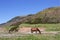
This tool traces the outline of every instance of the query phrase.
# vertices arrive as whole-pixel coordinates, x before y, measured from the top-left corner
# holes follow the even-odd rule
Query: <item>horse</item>
[[[18,32],[18,28],[16,27],[11,27],[13,28],[9,29],[9,33],[14,32],[12,31]]]
[[[37,28],[31,28],[31,33],[36,32],[37,33],[38,31],[41,35],[41,31]]]
[[[12,31],[18,32],[19,25],[22,24],[20,22],[16,22],[10,25],[11,26],[15,26],[9,29],[9,33],[14,32]]]

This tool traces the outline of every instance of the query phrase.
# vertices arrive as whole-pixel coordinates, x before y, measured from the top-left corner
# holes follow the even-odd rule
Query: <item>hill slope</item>
[[[2,27],[6,26],[10,26],[12,24],[20,22],[18,23],[22,22],[20,23],[31,23],[29,24],[38,23],[60,23],[60,7],[50,7],[52,8],[48,8],[42,11],[38,12],[39,13],[32,15],[34,14],[32,14],[25,16],[21,16],[23,17],[19,16],[15,17],[10,20],[7,22],[3,24],[0,24],[0,26],[4,26]]]

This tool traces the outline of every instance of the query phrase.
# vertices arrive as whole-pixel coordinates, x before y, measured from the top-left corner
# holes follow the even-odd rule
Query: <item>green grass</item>
[[[38,34],[36,35],[32,34],[34,35],[25,36],[17,37],[5,38],[0,38],[0,40],[60,40],[60,34],[57,34],[53,36],[51,35],[40,35]]]
[[[42,27],[46,28],[46,31],[60,31],[60,24],[21,24],[20,27]],[[8,30],[13,26],[9,27],[4,27]]]
[[[53,35],[55,34],[40,34],[42,35],[36,34],[38,35],[32,34],[28,36],[25,36],[17,37],[5,38],[1,37],[3,38],[0,38],[0,40],[60,40],[60,33],[58,34]],[[46,31],[60,31],[60,24],[21,24],[20,27],[42,27],[46,28]],[[12,27],[6,27],[7,29]]]
[[[21,24],[20,27],[42,27],[46,28],[46,31],[60,31],[60,24]]]

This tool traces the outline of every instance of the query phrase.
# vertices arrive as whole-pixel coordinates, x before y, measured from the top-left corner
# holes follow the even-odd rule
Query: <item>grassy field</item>
[[[0,38],[0,40],[60,40],[60,34],[52,35],[46,34],[48,35],[43,35],[35,34],[37,35],[32,34],[34,35],[25,36],[17,37],[5,38]]]
[[[5,38],[6,37],[0,38],[0,40],[60,40],[60,33],[56,34],[40,34],[42,35],[38,34],[33,34],[26,36],[15,37]],[[60,24],[21,24],[20,27],[42,27],[46,28],[46,31],[60,31]],[[5,27],[8,29],[9,29],[9,27]]]
[[[42,27],[46,28],[46,31],[60,31],[60,24],[21,24],[20,27]]]
[[[46,28],[46,31],[60,31],[60,23],[58,24],[21,24],[20,27],[41,27]],[[10,27],[6,26],[8,27],[5,27],[8,31],[11,27],[15,27],[13,26]]]

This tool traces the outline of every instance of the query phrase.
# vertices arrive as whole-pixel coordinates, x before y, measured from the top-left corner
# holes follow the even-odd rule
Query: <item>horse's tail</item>
[[[41,35],[41,32],[38,28],[38,30]]]

